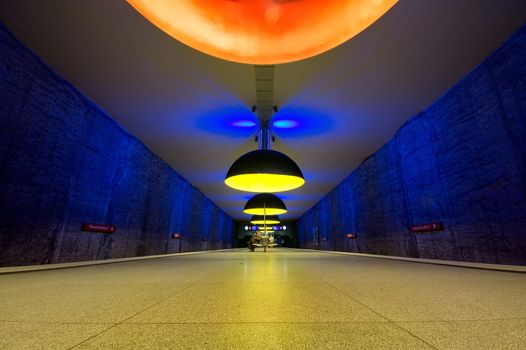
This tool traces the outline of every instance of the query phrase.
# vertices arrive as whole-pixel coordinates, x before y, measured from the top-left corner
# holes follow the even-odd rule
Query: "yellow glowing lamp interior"
[[[287,211],[286,209],[278,208],[272,208],[266,207],[268,208],[256,208],[246,209],[245,208],[244,213],[254,215],[278,215],[286,213]]]
[[[305,182],[304,178],[289,175],[273,174],[242,174],[229,177],[230,178],[225,179],[225,184],[232,188],[239,190],[251,192],[266,193],[282,192],[291,190],[302,186]],[[273,215],[268,213],[267,213],[269,215]]]
[[[251,223],[257,225],[259,224],[264,225],[265,223],[265,221],[261,219],[262,220],[255,220],[251,221]],[[278,224],[281,222],[277,220],[266,220],[266,223],[267,225],[272,224]]]
[[[372,24],[392,7],[399,0],[238,0],[127,0],[135,9],[151,22],[169,35],[193,48],[210,55],[232,61],[253,64],[273,64],[296,61],[319,54],[337,46],[353,37]]]
[[[266,230],[266,231],[263,229],[259,230],[262,232],[270,233],[274,233],[276,231],[272,230]]]

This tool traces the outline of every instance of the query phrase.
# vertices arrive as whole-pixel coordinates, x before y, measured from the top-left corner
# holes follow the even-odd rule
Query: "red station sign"
[[[356,234],[351,233],[347,233],[349,234],[346,234],[346,238],[349,239],[355,239],[357,238]]]
[[[107,233],[113,233],[117,231],[117,227],[113,225],[105,224],[86,223],[82,223],[82,231],[90,232]]]
[[[172,235],[172,239],[182,239],[182,234],[180,233],[175,233]]]
[[[439,222],[435,222],[433,223],[429,223],[414,225],[410,227],[410,231],[413,233],[431,232],[436,231],[442,231],[444,228],[443,224]]]

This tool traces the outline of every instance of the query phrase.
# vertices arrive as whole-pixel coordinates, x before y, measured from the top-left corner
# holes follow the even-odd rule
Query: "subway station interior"
[[[0,349],[501,349],[526,349],[526,0],[1,0],[0,5]]]

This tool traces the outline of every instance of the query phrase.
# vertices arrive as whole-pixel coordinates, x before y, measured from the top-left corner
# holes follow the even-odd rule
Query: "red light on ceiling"
[[[295,61],[314,56],[337,46],[355,36],[373,23],[393,6],[398,0],[232,0],[127,0],[133,7],[151,22],[171,36],[193,48],[213,56],[236,62],[254,64],[275,64]]]

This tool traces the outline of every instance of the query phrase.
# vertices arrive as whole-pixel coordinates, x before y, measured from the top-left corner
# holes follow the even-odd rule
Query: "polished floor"
[[[313,349],[526,349],[526,275],[522,274],[423,264],[318,252],[277,248],[268,252],[236,250],[85,267],[0,275],[0,349]]]

